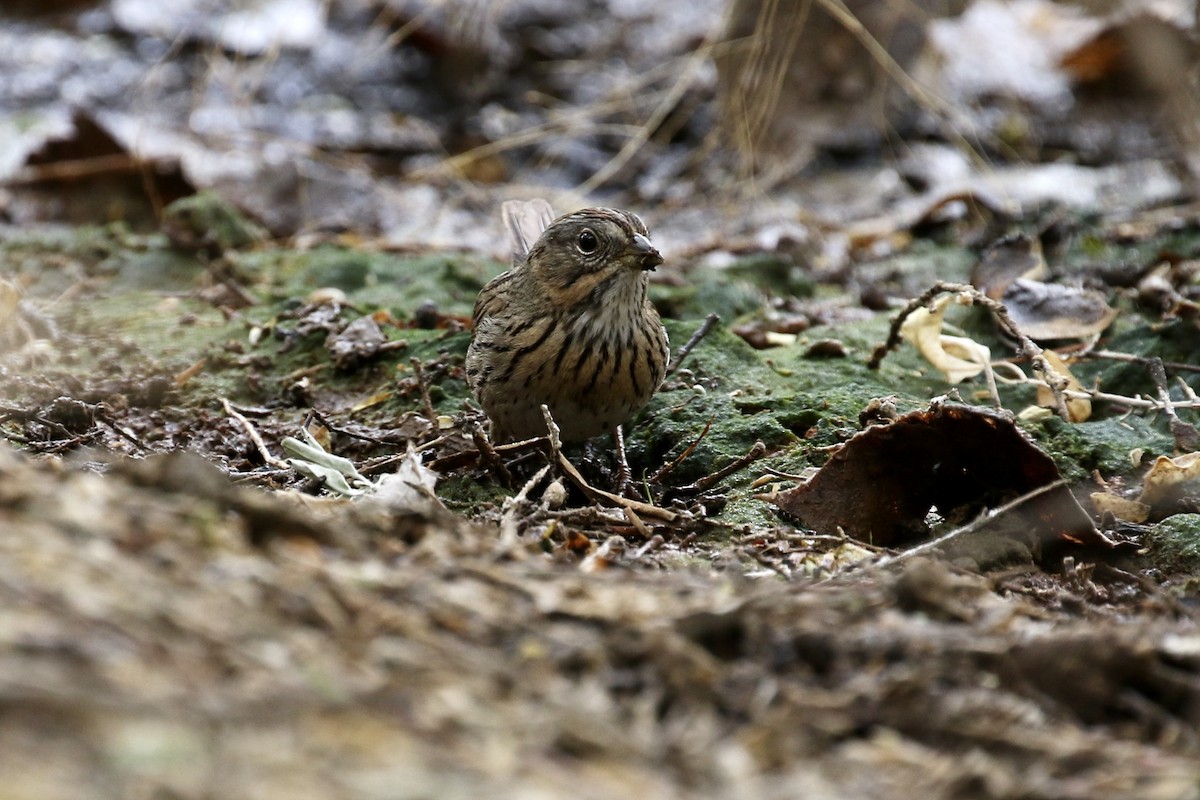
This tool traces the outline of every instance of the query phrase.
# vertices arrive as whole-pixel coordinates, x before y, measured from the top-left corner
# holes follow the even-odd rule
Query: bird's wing
[[[554,219],[554,213],[547,200],[540,198],[523,201],[505,201],[501,207],[502,216],[509,235],[514,267],[520,265],[524,260],[535,241]]]

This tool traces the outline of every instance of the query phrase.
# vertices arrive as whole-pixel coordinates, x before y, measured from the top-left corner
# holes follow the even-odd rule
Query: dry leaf
[[[1112,513],[1117,519],[1140,524],[1148,519],[1151,507],[1144,503],[1107,492],[1095,492],[1090,495],[1091,502],[1098,513]]]
[[[971,283],[988,297],[999,300],[1015,280],[1022,279],[1036,280],[1047,276],[1048,270],[1039,240],[1023,233],[1002,238],[989,246],[972,269],[970,279]]]
[[[1054,371],[1067,380],[1066,390],[1084,392],[1083,386],[1071,372],[1062,358],[1055,352],[1051,350],[1044,350],[1043,355]],[[1090,416],[1092,408],[1090,399],[1084,398],[1067,398],[1066,403],[1069,420],[1076,423],[1086,421]],[[1057,404],[1052,390],[1047,385],[1039,385],[1037,391],[1037,405],[1046,408],[1055,408]]]
[[[1014,322],[1023,333],[1036,341],[1071,339],[1083,339],[1099,334],[1116,318],[1117,311],[1109,306],[1105,295],[1098,291],[1041,282],[1022,278],[1012,282],[1004,292],[1002,301]]]
[[[941,334],[945,311],[956,295],[945,295],[934,302],[933,312],[925,308],[919,309],[908,316],[901,328],[901,335],[916,347],[921,354],[937,369],[941,371],[948,383],[957,383],[976,376],[985,369],[990,360],[990,352],[987,347],[968,338]]]
[[[1187,486],[1200,478],[1200,451],[1174,457],[1158,456],[1143,480],[1143,490],[1137,501],[1159,509],[1179,501],[1188,490],[1200,491],[1200,485]]]
[[[851,438],[809,482],[790,490],[759,497],[775,504],[810,528],[828,534],[843,533],[882,546],[927,535],[926,515],[935,506],[943,517],[968,516],[1061,479],[1054,461],[1034,445],[1012,421],[1002,415],[965,406],[947,405],[904,415],[891,424],[873,426]],[[1074,543],[1111,548],[1117,545],[1098,530],[1065,486],[1031,499],[1013,511],[1027,521],[1028,530]]]

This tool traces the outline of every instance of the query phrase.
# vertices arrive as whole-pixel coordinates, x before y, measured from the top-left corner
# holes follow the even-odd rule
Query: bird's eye
[[[581,253],[588,255],[595,253],[598,248],[599,244],[598,238],[593,231],[589,229],[585,229],[579,234],[577,246]]]

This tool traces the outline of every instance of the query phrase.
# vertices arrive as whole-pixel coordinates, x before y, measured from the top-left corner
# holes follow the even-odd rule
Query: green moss
[[[1146,537],[1145,543],[1150,549],[1149,557],[1164,572],[1194,576],[1200,572],[1200,514],[1179,514],[1164,519],[1152,527]]]
[[[344,319],[385,308],[403,322],[426,300],[444,314],[468,316],[480,287],[505,267],[485,259],[451,254],[407,255],[324,246],[303,253],[267,246],[229,252],[225,259],[262,304],[230,313],[197,299],[212,279],[208,261],[170,248],[163,236],[135,237],[116,227],[9,236],[0,243],[0,268],[37,279],[30,292],[36,298],[56,297],[83,275],[94,279],[103,292],[56,311],[64,328],[88,343],[60,363],[47,364],[46,374],[96,376],[116,368],[132,375],[170,376],[204,358],[204,365],[178,393],[179,406],[216,409],[218,397],[275,407],[275,421],[287,424],[302,417],[307,401],[330,413],[386,428],[423,405],[411,360],[420,359],[436,412],[460,414],[470,395],[462,369],[470,333],[381,325],[386,337],[408,345],[347,371],[334,368],[325,347],[325,332],[288,336],[298,323],[289,317],[315,288],[335,287],[346,293],[352,306]],[[886,336],[891,314],[875,314],[871,318],[810,329],[791,346],[756,351],[722,325],[711,332],[626,431],[631,464],[638,475],[649,475],[697,441],[711,419],[712,427],[671,477],[675,488],[721,469],[762,440],[769,455],[717,485],[724,498],[711,504],[717,522],[764,528],[780,522],[772,507],[754,499],[751,484],[768,466],[791,474],[826,462],[829,448],[859,431],[858,415],[872,398],[891,397],[900,412],[926,407],[930,398],[956,389],[967,402],[988,403],[981,378],[952,388],[907,344],[890,354],[876,372],[865,367],[872,350]],[[705,314],[718,309],[728,324],[739,315],[755,314],[768,294],[828,293],[785,259],[746,258],[723,270],[694,271],[685,287],[652,286],[652,296],[662,308],[688,318],[665,320],[674,349],[688,340]],[[1088,481],[1093,469],[1109,477],[1131,473],[1128,451],[1139,447],[1151,454],[1170,452],[1173,444],[1160,420],[1103,418],[1099,405],[1096,420],[1073,426],[1053,420],[1029,429],[1071,480]],[[938,278],[961,280],[975,257],[968,250],[921,244],[903,254],[862,266],[861,281],[884,287],[925,287]],[[1185,324],[1151,327],[1135,319],[1121,322],[1106,347],[1186,362],[1200,346],[1195,329]],[[447,478],[438,491],[453,508],[472,515],[501,500],[505,492],[488,478],[465,473]],[[1098,376],[1107,390],[1149,391],[1144,365],[1096,363],[1078,369],[1085,383]],[[952,318],[999,354],[1007,352],[982,314],[962,312]],[[805,358],[810,342],[836,338],[846,350],[846,358]],[[1006,408],[1019,409],[1033,401],[1032,388],[1001,388]],[[309,398],[291,397],[293,384],[307,376]],[[249,331],[257,327],[266,334],[252,343]]]
[[[267,231],[244,215],[239,210],[216,194],[211,192],[202,191],[193,195],[176,200],[163,210],[161,225],[174,242],[181,247],[210,249],[217,253],[249,246],[268,239]]]
[[[326,246],[302,254],[273,253],[259,264],[265,283],[271,286],[275,298],[303,297],[316,288],[329,286],[343,290],[352,303],[365,309],[386,308],[399,318],[408,319],[424,303],[432,303],[441,313],[469,316],[478,292],[489,279],[504,270],[501,265],[477,257],[439,254],[419,256],[402,256],[390,253],[371,253]]]
[[[1101,419],[1073,424],[1067,423],[1056,417],[1051,417],[1041,424],[1025,427],[1034,439],[1054,460],[1067,480],[1080,483],[1090,481],[1094,470],[1106,478],[1131,474],[1136,469],[1129,456],[1131,451],[1138,448],[1145,450],[1147,455],[1170,454],[1174,447],[1172,437],[1147,419],[1131,417],[1123,419]]]
[[[1127,264],[1131,273],[1142,266],[1162,261],[1166,253],[1184,260],[1200,257],[1200,226],[1190,223],[1171,229],[1166,225],[1153,235],[1137,240],[1090,232],[1078,237],[1076,242],[1057,259],[1056,267],[1069,270],[1090,269],[1096,264],[1118,265]],[[1083,224],[1090,224],[1094,221],[1085,219]]]
[[[469,517],[475,517],[492,508],[498,508],[511,493],[492,480],[482,479],[472,474],[456,474],[447,477],[437,485],[437,494],[451,510]]]
[[[310,254],[304,267],[307,281],[316,286],[339,288],[349,295],[363,288],[378,278],[373,273],[373,258],[368,254],[332,248],[321,248]]]

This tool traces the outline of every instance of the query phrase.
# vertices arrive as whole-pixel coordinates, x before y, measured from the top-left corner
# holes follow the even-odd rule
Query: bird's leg
[[[615,489],[617,495],[624,496],[631,480],[631,470],[627,460],[622,425],[617,425],[613,432],[616,448],[618,467]]]

